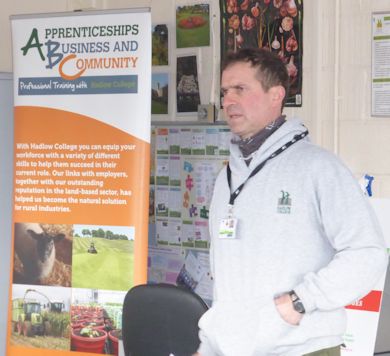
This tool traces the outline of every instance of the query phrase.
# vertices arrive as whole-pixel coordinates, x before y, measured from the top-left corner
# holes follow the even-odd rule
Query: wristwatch
[[[305,309],[301,300],[295,292],[294,290],[293,290],[288,293],[291,298],[293,306],[295,310],[296,311],[301,314],[303,314],[305,313]]]

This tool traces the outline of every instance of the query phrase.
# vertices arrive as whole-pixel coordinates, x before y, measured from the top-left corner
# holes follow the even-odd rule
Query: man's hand
[[[286,294],[284,294],[274,299],[275,304],[278,311],[283,320],[290,324],[295,325],[299,325],[299,323],[303,316],[302,314],[298,312],[294,309],[292,301],[290,295]]]

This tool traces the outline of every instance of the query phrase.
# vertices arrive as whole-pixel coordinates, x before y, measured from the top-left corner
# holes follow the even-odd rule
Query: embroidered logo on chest
[[[281,214],[290,214],[291,212],[291,208],[292,202],[290,197],[290,193],[289,193],[286,191],[281,190],[281,198],[278,199],[277,212]]]

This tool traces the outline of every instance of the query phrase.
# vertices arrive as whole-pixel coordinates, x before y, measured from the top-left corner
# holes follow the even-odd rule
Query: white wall
[[[371,12],[376,11],[390,11],[390,0],[352,1],[341,0],[340,14],[341,18],[340,25],[340,63],[339,94],[340,136],[339,140],[340,154],[347,164],[356,173],[361,174],[367,171],[375,176],[377,196],[390,197],[390,118],[370,118],[371,99],[370,83],[371,77]]]

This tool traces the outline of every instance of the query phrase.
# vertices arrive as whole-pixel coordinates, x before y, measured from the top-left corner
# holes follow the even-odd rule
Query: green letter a
[[[44,45],[39,42],[38,33],[37,29],[35,28],[34,28],[29,39],[27,44],[23,47],[20,49],[23,51],[23,55],[25,56],[30,48],[34,48],[35,47],[37,48],[39,53],[42,60],[46,59],[45,58],[42,52],[41,47]]]

